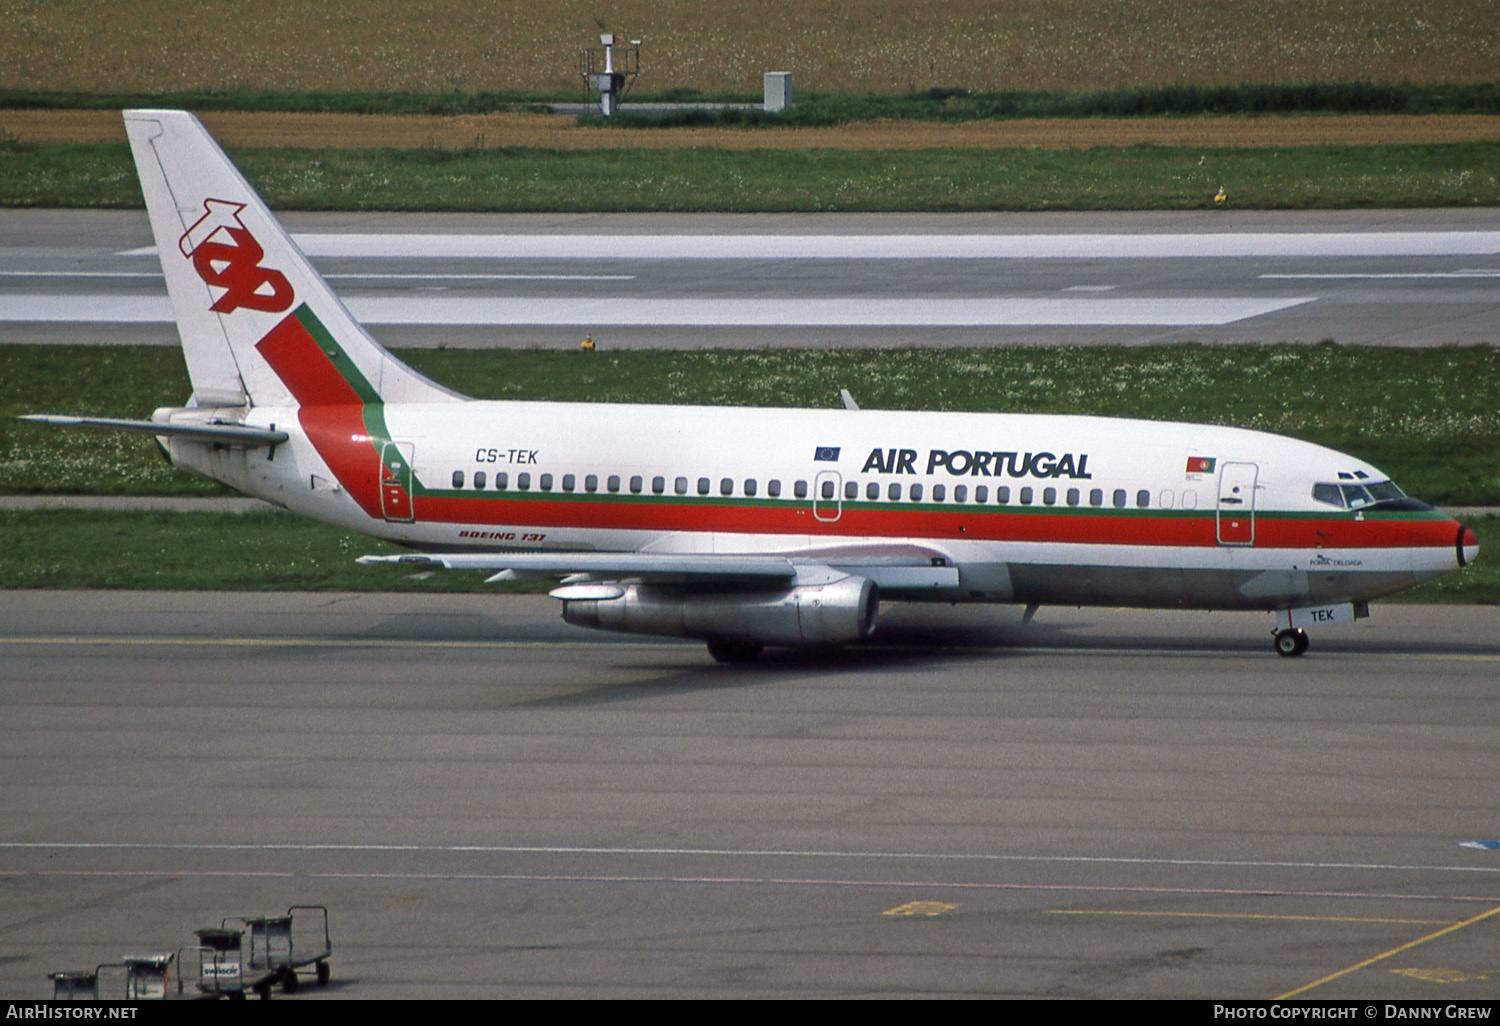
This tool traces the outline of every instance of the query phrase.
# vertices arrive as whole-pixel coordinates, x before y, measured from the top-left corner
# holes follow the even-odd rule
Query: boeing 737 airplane
[[[1309,627],[1367,616],[1368,602],[1462,567],[1478,554],[1475,536],[1458,522],[1403,494],[1380,470],[1354,457],[1291,438],[1221,426],[1068,416],[899,412],[846,409],[817,410],[472,401],[405,367],[361,328],[194,116],[181,111],[135,110],[124,117],[189,369],[193,394],[185,407],[157,409],[148,421],[37,415],[33,420],[138,431],[154,436],[174,465],[307,516],[408,547],[413,553],[363,559],[490,571],[494,580],[551,576],[567,622],[606,630],[698,638],[721,661],[751,660],[766,646],[846,645],[871,637],[882,601],[1055,604],[1274,612],[1274,649],[1284,657],[1303,654]]]

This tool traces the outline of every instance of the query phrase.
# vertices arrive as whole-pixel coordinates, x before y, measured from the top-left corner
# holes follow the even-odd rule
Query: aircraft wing
[[[906,546],[870,546],[781,555],[722,554],[558,552],[552,553],[418,553],[362,557],[357,561],[364,565],[389,564],[495,571],[491,583],[530,577],[561,577],[574,581],[717,584],[725,588],[791,585],[810,575],[829,571],[866,577],[880,587],[903,590],[958,587],[958,571],[947,559],[929,550]]]
[[[20,415],[22,420],[62,427],[86,427],[127,431],[157,436],[175,436],[239,447],[257,448],[274,446],[286,442],[290,436],[285,431],[264,429],[235,424],[201,423],[166,423],[157,421],[41,414]]]
[[[571,577],[585,574],[592,578],[627,579],[664,583],[689,580],[762,585],[795,580],[797,568],[785,557],[725,556],[682,554],[562,552],[558,553],[422,553],[360,557],[358,562],[364,565],[387,564],[434,566],[452,570],[496,570],[490,581],[514,580],[525,576],[544,577]]]

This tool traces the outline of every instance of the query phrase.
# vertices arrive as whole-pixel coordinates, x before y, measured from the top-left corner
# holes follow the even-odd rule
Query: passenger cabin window
[[[643,478],[638,475],[631,477],[629,481],[629,489],[632,494],[640,494],[643,489]]]
[[[835,498],[835,488],[834,483],[830,480],[826,480],[822,482],[821,492],[823,500],[831,500]]]
[[[610,493],[618,493],[620,489],[621,480],[618,475],[610,475],[607,480],[607,488]]]
[[[463,488],[465,476],[464,471],[458,470],[453,472],[452,477],[452,488],[457,489]]]
[[[869,482],[866,487],[866,498],[870,500],[878,500],[879,496],[880,487],[878,482]]]
[[[519,490],[529,490],[531,485],[530,473],[520,473],[517,477],[517,486]]]
[[[858,496],[858,482],[850,481],[845,483],[844,495],[847,500],[855,500]]]
[[[475,471],[473,478],[473,488],[481,490],[485,488],[487,481],[487,475],[485,471]]]
[[[753,479],[746,479],[743,483],[743,492],[746,497],[754,497],[757,493],[758,489],[757,482]]]
[[[916,502],[921,502],[923,495],[923,485],[919,483],[913,483],[910,487],[910,500]]]
[[[1080,490],[1076,488],[1069,488],[1066,494],[1066,501],[1068,506],[1073,507],[1080,505]]]
[[[938,502],[944,501],[946,497],[946,487],[941,484],[934,484],[931,490],[931,497],[933,501]]]
[[[1094,507],[1099,507],[1103,505],[1103,490],[1096,488],[1090,490],[1089,497],[1089,504]]]
[[[540,475],[540,488],[544,491],[551,491],[553,487],[553,475],[549,473]]]
[[[700,477],[697,482],[697,494],[704,497],[710,493],[711,481],[705,477]]]
[[[1000,504],[1009,504],[1011,495],[1009,486],[998,486],[996,490],[996,501]]]
[[[674,490],[676,495],[685,495],[688,491],[688,479],[684,477],[676,477],[674,483]]]
[[[954,486],[953,495],[954,502],[967,502],[967,486],[961,485]]]
[[[590,474],[585,476],[585,491],[592,493],[597,491],[598,483],[598,479],[597,475]]]
[[[974,501],[981,504],[988,502],[988,487],[981,485],[975,487]]]
[[[734,489],[734,483],[732,479],[728,477],[721,479],[719,489],[721,495],[727,497],[733,495]]]
[[[1028,506],[1032,504],[1034,492],[1032,486],[1021,487],[1019,494],[1020,503]]]
[[[1048,487],[1043,490],[1043,504],[1050,506],[1056,504],[1057,494],[1057,489],[1054,487]]]
[[[1124,509],[1127,504],[1127,492],[1123,489],[1115,489],[1112,495],[1112,505],[1116,508]]]
[[[777,479],[773,479],[768,482],[767,489],[768,496],[772,498],[778,498],[781,493],[781,482]]]
[[[565,492],[571,492],[575,490],[576,479],[574,474],[565,474],[562,479],[562,487]]]
[[[498,490],[506,490],[508,487],[508,474],[505,472],[497,472],[495,476],[495,488]]]
[[[899,501],[902,496],[902,484],[893,482],[889,484],[887,494],[889,499],[893,501]]]
[[[805,499],[808,494],[808,483],[804,480],[797,480],[794,484],[794,496],[799,499]]]
[[[662,476],[653,476],[651,488],[653,493],[659,495],[664,493],[665,489],[665,478]]]
[[[1137,507],[1142,508],[1147,508],[1150,504],[1150,494],[1149,490],[1144,489],[1137,491],[1136,502]]]

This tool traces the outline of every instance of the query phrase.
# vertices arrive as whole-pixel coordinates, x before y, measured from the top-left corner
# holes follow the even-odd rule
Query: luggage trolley
[[[227,929],[231,922],[242,923],[249,935],[249,953],[245,968],[251,975],[266,974],[255,982],[254,988],[261,997],[268,997],[271,986],[279,983],[287,993],[295,993],[300,983],[298,970],[311,966],[318,985],[326,985],[330,978],[329,958],[331,950],[327,907],[320,905],[293,905],[282,916],[260,917],[225,917],[222,925]],[[312,912],[321,917],[321,932],[316,924],[306,927],[299,925],[308,921]]]
[[[125,956],[123,961],[126,972],[126,1000],[165,999],[167,995],[169,975],[175,957],[172,953]]]
[[[49,978],[53,983],[53,1000],[99,1000],[99,968],[91,970],[53,972],[48,974]]]
[[[168,985],[176,953],[166,953],[125,956],[121,962],[100,964],[92,970],[55,972],[47,974],[53,985],[53,1000],[121,1000],[132,1001],[165,999],[168,995]]]
[[[205,928],[194,931],[200,943],[195,947],[181,949],[178,953],[181,969],[178,976],[178,994],[182,993],[185,979],[188,975],[189,956],[196,956],[198,967],[196,987],[202,996],[209,997],[226,997],[232,1000],[243,1000],[246,986],[242,947],[242,931],[223,928]]]

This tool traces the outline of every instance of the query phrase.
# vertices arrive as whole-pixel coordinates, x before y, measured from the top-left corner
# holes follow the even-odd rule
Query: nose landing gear
[[[1282,629],[1275,632],[1273,638],[1273,643],[1276,653],[1283,657],[1298,657],[1304,654],[1309,646],[1309,639],[1305,631],[1301,629]]]

